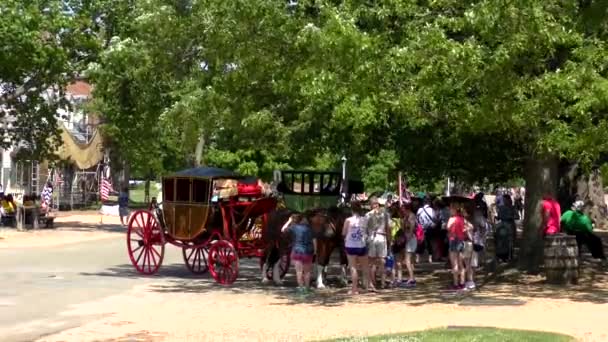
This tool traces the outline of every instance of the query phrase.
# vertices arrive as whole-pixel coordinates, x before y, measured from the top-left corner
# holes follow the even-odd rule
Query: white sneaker
[[[474,282],[470,281],[469,281],[465,283],[465,289],[468,290],[475,290],[476,288],[476,286]]]

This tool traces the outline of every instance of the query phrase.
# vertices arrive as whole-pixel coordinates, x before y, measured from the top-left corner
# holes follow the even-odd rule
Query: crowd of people
[[[429,262],[446,261],[452,269],[453,279],[450,289],[457,290],[475,290],[474,271],[479,265],[479,257],[483,250],[487,231],[487,206],[483,200],[474,201],[475,206],[469,206],[463,202],[446,203],[440,199],[433,199],[427,195],[421,205],[413,202],[400,204],[387,201],[383,207],[376,197],[369,200],[371,210],[365,210],[359,201],[351,202],[352,215],[346,219],[342,231],[350,271],[352,287],[349,294],[359,294],[359,280],[366,291],[375,292],[377,288],[394,287],[412,288],[416,286],[415,265],[420,262],[420,257],[427,253]],[[315,249],[314,236],[305,219],[299,214],[294,214],[281,230],[291,233],[293,241],[292,258],[296,269],[299,291],[309,292],[311,266]]]
[[[425,196],[420,203],[412,200],[401,204],[387,200],[383,207],[376,197],[369,200],[371,210],[364,210],[360,202],[356,201],[351,202],[352,216],[346,219],[342,231],[350,271],[352,286],[349,293],[354,295],[360,292],[360,284],[367,291],[375,292],[378,287],[398,287],[411,288],[416,286],[415,266],[426,253],[429,263],[445,261],[452,273],[451,290],[475,290],[475,270],[481,265],[487,237],[499,231],[505,231],[504,237],[508,242],[503,252],[500,241],[495,241],[496,257],[505,261],[513,257],[514,244],[517,234],[516,221],[522,218],[523,198],[508,192],[499,195],[492,206],[488,207],[483,193],[476,193],[471,200],[465,198],[447,203],[444,199]],[[571,209],[562,214],[558,203],[552,196],[544,196],[541,208],[541,230],[545,236],[562,232],[576,236],[580,252],[585,244],[594,258],[605,260],[602,241],[593,231],[592,220],[583,212],[584,202],[576,201]],[[283,231],[291,233],[294,240],[292,256],[296,269],[300,291],[309,291],[311,266],[315,249],[314,237],[304,218],[296,213],[283,227]]]

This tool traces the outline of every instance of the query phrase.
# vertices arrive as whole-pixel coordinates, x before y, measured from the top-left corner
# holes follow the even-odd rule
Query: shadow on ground
[[[243,259],[240,263],[239,277],[235,283],[229,286],[218,285],[209,274],[199,276],[191,274],[183,264],[175,264],[163,265],[157,274],[152,276],[143,276],[136,272],[131,264],[118,265],[100,273],[82,275],[145,279],[153,280],[150,285],[152,290],[160,293],[203,293],[216,292],[240,294],[258,293],[272,296],[277,300],[276,305],[297,305],[302,304],[324,306],[339,306],[347,302],[369,303],[390,302],[400,302],[415,306],[440,303],[474,307],[479,306],[520,306],[532,299],[550,298],[602,304],[608,303],[608,277],[605,266],[592,262],[583,262],[579,285],[571,286],[556,286],[546,284],[542,276],[528,276],[507,265],[502,265],[496,274],[481,274],[477,277],[479,289],[475,291],[462,293],[449,292],[445,290],[451,278],[449,271],[443,268],[444,264],[421,264],[418,271],[418,286],[413,289],[404,289],[400,288],[381,290],[377,293],[365,293],[355,298],[347,295],[348,288],[340,285],[339,278],[339,269],[334,262],[329,271],[328,288],[314,291],[314,294],[304,297],[295,294],[296,283],[292,267],[282,286],[262,283],[257,259]]]

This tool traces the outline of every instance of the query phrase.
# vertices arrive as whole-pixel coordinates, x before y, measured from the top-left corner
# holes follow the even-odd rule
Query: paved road
[[[77,317],[60,315],[72,305],[98,299],[128,291],[134,286],[157,280],[159,278],[142,278],[133,273],[129,265],[124,238],[122,233],[115,238],[54,247],[7,249],[0,249],[0,332],[1,340],[5,342],[16,341],[30,341],[38,337],[77,326],[96,317]],[[163,272],[165,276],[173,277],[188,274],[183,264],[180,250],[169,246],[166,250],[164,265],[176,271]],[[172,263],[182,265],[178,267]]]

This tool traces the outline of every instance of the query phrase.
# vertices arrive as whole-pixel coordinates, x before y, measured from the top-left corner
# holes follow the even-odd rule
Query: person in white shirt
[[[376,270],[379,269],[381,276],[381,288],[384,287],[386,279],[386,272],[384,272],[385,260],[388,253],[388,247],[391,244],[389,230],[389,214],[382,208],[381,208],[377,198],[372,198],[371,202],[372,210],[366,214],[367,222],[368,248],[368,254],[371,268],[370,271],[370,290],[375,290],[374,284],[375,282]]]
[[[418,223],[422,226],[425,235],[424,240],[424,248],[418,250],[416,257],[416,262],[419,262],[419,255],[424,253],[425,249],[428,253],[428,257],[429,263],[433,263],[433,241],[436,237],[436,229],[438,225],[438,220],[435,211],[431,206],[431,199],[427,196],[424,200],[424,206],[418,209],[416,215]]]

